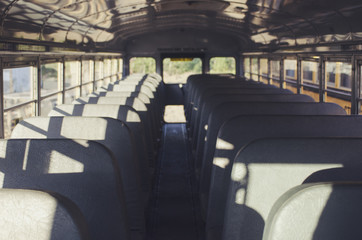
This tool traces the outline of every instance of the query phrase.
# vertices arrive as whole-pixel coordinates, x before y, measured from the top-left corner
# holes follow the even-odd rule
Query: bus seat
[[[148,189],[150,192],[151,186],[150,164],[154,162],[152,151],[152,142],[147,142],[145,136],[145,129],[143,123],[140,118],[138,113],[132,108],[128,106],[124,105],[108,105],[86,104],[64,104],[56,106],[48,115],[48,116],[52,117],[73,116],[96,117],[107,117],[119,120],[125,123],[133,134],[135,141],[136,146],[141,149],[145,149],[148,151],[137,151],[137,157],[138,163],[140,167],[142,179],[142,185],[144,190]]]
[[[362,229],[360,225],[362,221],[362,183],[325,182],[324,183],[304,184],[291,189],[281,196],[273,206],[266,223],[263,240],[278,240],[301,239],[309,240],[318,239],[327,239],[334,240],[345,239],[349,240],[362,238]]]
[[[130,233],[125,205],[124,196],[116,161],[110,151],[100,144],[96,142],[92,141],[61,139],[46,139],[48,140],[36,139],[32,140],[26,139],[11,139],[9,140],[0,140],[0,152],[1,156],[0,160],[1,176],[1,188],[11,188],[36,189],[58,193],[74,202],[79,208],[86,220],[92,239],[130,239]],[[3,227],[1,232],[7,231]],[[2,202],[0,206],[4,206]],[[24,239],[30,239],[26,237]]]
[[[17,239],[42,240],[57,239],[84,240],[90,239],[88,228],[84,217],[77,206],[73,202],[57,193],[52,193],[36,190],[14,189],[0,189],[0,221],[2,228],[0,232],[0,239],[16,240]]]
[[[93,140],[102,144],[110,150],[115,157],[120,170],[126,200],[127,212],[129,213],[130,225],[132,229],[142,232],[145,230],[144,214],[145,208],[144,203],[148,193],[147,190],[142,191],[141,180],[141,172],[136,160],[138,146],[135,146],[133,133],[129,129],[124,122],[110,118],[90,117],[78,117],[68,116],[66,117],[35,117],[26,119],[20,122],[14,129],[11,138],[54,139],[64,138],[71,139],[78,139]]]
[[[362,162],[359,160],[362,153],[362,138],[344,138],[273,138],[259,139],[251,142],[242,148],[234,161],[230,178],[230,185],[228,189],[225,217],[225,224],[222,239],[248,239],[249,234],[254,235],[253,231],[263,233],[263,225],[256,226],[255,223],[260,223],[259,218],[255,219],[251,216],[245,215],[244,206],[252,209],[257,212],[266,221],[272,206],[280,196],[291,188],[300,185],[310,175],[315,172],[320,170],[340,167],[340,168],[357,169],[360,173],[359,181],[362,181]],[[249,229],[248,226],[255,226]]]
[[[204,163],[203,168],[207,164],[213,168],[209,171],[202,170],[202,174],[211,174],[209,180],[203,182],[204,184],[200,190],[200,196],[203,208],[207,210],[207,222],[214,218],[216,222],[222,223],[224,213],[227,191],[230,181],[230,175],[234,160],[239,150],[246,144],[258,138],[271,137],[362,137],[362,123],[362,118],[358,117],[344,116],[328,116],[324,115],[318,116],[312,116],[302,115],[298,116],[288,115],[248,115],[246,116],[238,116],[225,122],[219,131],[217,138],[216,147],[212,162]],[[219,163],[221,160],[228,163],[221,168]],[[205,176],[200,179],[207,179]],[[216,210],[214,206],[218,206]]]
[[[148,110],[146,106],[140,99],[131,97],[81,97],[75,100],[74,100],[72,104],[99,104],[103,105],[106,104],[110,104],[127,105],[133,108],[138,112],[142,122],[145,124],[146,129],[146,139],[152,139],[153,144],[155,145],[157,140],[157,127],[156,120],[151,116],[151,112]]]

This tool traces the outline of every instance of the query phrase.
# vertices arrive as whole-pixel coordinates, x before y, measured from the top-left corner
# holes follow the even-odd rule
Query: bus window
[[[92,92],[93,90],[93,79],[94,75],[93,74],[94,62],[91,60],[83,60],[82,63],[82,96],[86,96]]]
[[[264,58],[261,58],[260,61],[260,65],[261,81],[266,84],[268,84],[269,83],[268,78],[269,77],[268,74],[268,59]]]
[[[65,91],[65,94],[64,103],[68,104],[80,96],[80,86],[79,88],[80,80],[80,62],[78,61],[66,61],[65,64],[65,89],[73,88]]]
[[[62,70],[61,63],[58,62],[56,63],[43,64],[41,67],[41,81],[42,79],[41,86],[41,93],[42,97],[59,91],[61,88]]]
[[[351,103],[350,99],[351,95],[351,89],[352,85],[351,80],[352,68],[350,63],[340,62],[325,62],[325,75],[327,86],[327,95],[326,102],[332,102],[338,104],[344,108],[348,114],[351,112]]]
[[[111,63],[111,59],[104,59],[103,64],[103,76],[104,80],[103,78],[104,84],[105,86],[109,84],[111,81],[111,67],[112,67]]]
[[[301,74],[301,82],[302,86],[301,93],[306,94],[310,96],[317,102],[319,102],[319,83],[318,66],[318,62],[308,61],[302,61],[301,64],[302,69]]]
[[[116,59],[112,59],[111,62],[111,82],[114,82],[118,80],[118,60]]]
[[[20,68],[4,69],[3,72],[4,102],[3,105],[5,110],[4,113],[4,137],[9,138],[12,130],[18,122],[25,118],[35,116],[35,107],[34,103],[35,97],[35,87],[33,83],[37,80],[36,73],[36,69],[33,67],[22,67]],[[19,108],[14,106],[22,104]]]
[[[352,84],[351,81],[351,65],[350,63],[338,62],[326,62],[326,75],[325,75],[328,88],[329,87],[334,88],[346,91],[351,91]]]
[[[201,74],[202,72],[202,62],[200,58],[166,58],[164,59],[163,60],[163,79],[165,83],[170,84],[181,84],[179,83],[185,84],[187,81],[188,76],[195,74]]]
[[[55,107],[60,104],[62,104],[62,94],[60,93],[56,93],[58,94],[54,94],[41,100],[41,116],[48,116],[49,112]]]
[[[276,60],[272,60],[274,61],[270,61],[271,67],[271,72],[272,84],[278,87],[280,86],[280,61]]]
[[[301,75],[302,80],[302,84],[305,83],[311,83],[317,85],[319,84],[318,71],[318,64],[317,62],[307,61],[302,61],[301,66],[302,64],[302,73],[301,71],[302,77]]]
[[[123,72],[123,59],[121,58],[119,59],[118,60],[118,77],[119,79],[122,78]]]
[[[150,57],[134,57],[130,59],[130,74],[139,73],[145,74],[152,73],[156,73],[156,62],[154,58]]]
[[[236,66],[235,59],[232,57],[214,57],[210,59],[210,73],[215,74],[235,74],[236,72]]]
[[[284,66],[285,76],[285,80],[297,81],[297,61],[295,60],[290,60],[286,59],[285,61],[284,59]]]
[[[285,88],[290,90],[295,93],[297,93],[297,88],[296,84],[297,80],[297,61],[295,60],[286,59],[285,61],[284,59],[284,68],[285,84]]]
[[[258,63],[258,59],[256,58],[252,58],[252,67],[251,65],[252,77],[251,75],[252,80],[257,81],[258,81],[259,69]]]
[[[96,59],[94,68],[95,72],[95,79],[97,88],[100,87],[104,85],[103,76],[103,61],[99,60],[97,60]]]
[[[244,76],[246,79],[250,79],[250,58],[244,58]]]
[[[80,70],[79,72],[80,66],[80,62],[78,61],[66,61],[65,64],[65,89],[72,88],[70,87],[78,86],[80,82]]]

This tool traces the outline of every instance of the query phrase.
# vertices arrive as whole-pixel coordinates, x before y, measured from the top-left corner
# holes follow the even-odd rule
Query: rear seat
[[[154,165],[154,155],[152,154],[147,155],[147,153],[152,153],[152,142],[146,142],[145,133],[145,128],[143,123],[140,118],[138,113],[132,108],[128,106],[118,105],[108,105],[86,104],[74,104],[76,105],[68,104],[63,104],[56,107],[47,115],[51,117],[72,116],[97,117],[107,117],[119,120],[126,124],[130,129],[134,136],[136,147],[137,145],[140,149],[144,149],[147,151],[137,151],[137,160],[141,170],[142,174],[142,185],[144,190],[151,189],[150,183],[151,177],[150,165]]]
[[[0,220],[1,224],[0,239],[15,240],[19,239],[38,240],[60,239],[81,240],[91,239],[89,234],[89,230],[84,217],[79,209],[73,202],[57,193],[50,193],[41,191],[18,189],[0,189]]]
[[[247,116],[238,116],[224,123],[218,134],[218,138],[215,150],[209,189],[204,186],[201,193],[203,201],[208,201],[207,210],[208,208],[207,221],[214,223],[208,225],[208,229],[222,225],[222,221],[219,220],[224,218],[225,197],[229,184],[233,160],[240,148],[249,142],[256,139],[266,137],[362,137],[362,118],[347,116],[273,116],[263,115],[257,116],[249,115]],[[224,167],[218,167],[223,163]]]
[[[1,156],[0,161],[2,181],[2,188],[12,188],[35,189],[47,191],[56,192],[73,201],[79,208],[84,216],[89,227],[89,231],[92,238],[97,240],[108,239],[131,239],[130,234],[122,187],[119,171],[117,167],[117,163],[111,152],[102,145],[93,141],[58,139],[37,140],[14,139],[8,140],[0,140],[0,152]],[[6,232],[6,228],[2,228],[2,233]]]
[[[359,181],[362,182],[362,163],[361,159],[362,151],[362,138],[271,138],[267,139],[259,139],[251,142],[243,147],[235,159],[232,167],[231,180],[227,197],[227,202],[223,235],[223,240],[250,239],[261,240],[265,221],[273,206],[280,196],[291,188],[299,185],[312,173],[325,169],[346,167],[359,170]],[[292,227],[302,228],[307,226],[293,221],[293,218],[289,218],[288,223]],[[301,211],[307,207],[313,207],[309,204],[312,199],[308,200],[297,207],[296,211]],[[322,198],[314,203],[318,206],[324,206],[326,198]],[[308,219],[313,222],[313,216],[306,212]],[[278,239],[295,239],[292,234],[288,236],[291,238],[275,238]],[[293,231],[286,226],[282,229]],[[312,239],[330,239],[321,237]],[[341,216],[335,216],[331,218],[337,218]],[[345,209],[340,209],[343,213]],[[323,222],[324,218],[319,218]],[[305,235],[302,234],[304,240]]]
[[[362,229],[360,224],[362,221],[362,183],[328,182],[326,183],[304,184],[291,189],[281,196],[273,206],[267,219],[263,237],[264,240],[284,240],[297,239],[303,236],[304,240],[323,239],[337,240],[342,239],[361,239],[362,235]]]
[[[142,190],[141,179],[141,171],[136,159],[138,148],[135,144],[133,134],[126,125],[121,121],[109,118],[85,117],[36,117],[26,119],[21,122],[15,127],[11,136],[12,138],[55,139],[63,138],[93,140],[102,144],[110,150],[117,160],[118,168],[121,174],[123,187],[125,194],[126,204],[129,220],[131,230],[142,235],[145,233],[145,218],[144,214],[148,190]]]

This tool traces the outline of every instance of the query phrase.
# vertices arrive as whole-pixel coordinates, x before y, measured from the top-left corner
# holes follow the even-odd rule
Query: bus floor
[[[163,126],[163,134],[161,142],[161,146],[156,171],[155,182],[151,198],[150,215],[149,213],[147,239],[150,240],[182,240],[191,240],[202,239],[201,235],[202,231],[201,216],[196,190],[195,178],[193,174],[190,146],[187,139],[186,125],[182,123],[168,123]]]

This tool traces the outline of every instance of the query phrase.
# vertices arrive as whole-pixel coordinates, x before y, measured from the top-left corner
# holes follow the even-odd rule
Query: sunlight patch
[[[51,154],[48,173],[50,174],[65,173],[80,173],[84,172],[84,164],[69,157],[63,154],[53,150]]]
[[[226,141],[219,138],[218,137],[216,145],[216,149],[225,150],[232,150],[234,149],[234,145]]]
[[[230,162],[231,161],[227,158],[222,158],[216,157],[215,159],[214,157],[213,164],[221,168],[225,169],[227,165],[228,166]]]

